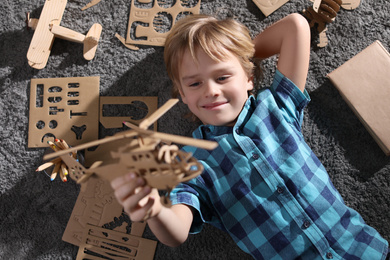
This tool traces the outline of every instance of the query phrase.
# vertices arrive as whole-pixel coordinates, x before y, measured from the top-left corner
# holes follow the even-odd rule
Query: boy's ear
[[[254,86],[253,80],[254,78],[252,75],[249,79],[248,77],[247,88],[248,92],[249,91],[253,90]]]

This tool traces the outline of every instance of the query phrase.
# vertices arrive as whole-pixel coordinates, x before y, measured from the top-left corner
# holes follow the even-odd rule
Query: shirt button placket
[[[258,158],[260,157],[259,154],[255,153],[254,153],[253,152],[252,157],[254,160],[260,159]]]

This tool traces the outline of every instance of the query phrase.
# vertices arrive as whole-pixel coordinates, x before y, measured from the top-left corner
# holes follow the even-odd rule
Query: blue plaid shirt
[[[343,199],[333,185],[324,167],[305,142],[301,130],[304,108],[310,100],[306,91],[303,93],[290,81],[277,70],[272,87],[261,90],[256,98],[249,97],[234,127],[200,126],[193,134],[194,138],[214,140],[220,144],[215,150],[209,151],[192,147],[183,147],[187,152],[191,152],[206,168],[201,175],[187,183],[180,184],[172,191],[171,196],[173,204],[181,203],[189,205],[194,208],[194,219],[191,229],[192,233],[200,232],[203,223],[209,223],[229,233],[240,248],[257,259],[365,259],[369,260],[384,259],[387,252],[388,242],[381,237],[378,232],[366,224],[358,213],[345,205]]]

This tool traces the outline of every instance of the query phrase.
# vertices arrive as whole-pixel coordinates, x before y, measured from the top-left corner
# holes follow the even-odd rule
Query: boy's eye
[[[189,84],[190,87],[196,87],[200,85],[200,82],[197,82]]]
[[[229,78],[227,77],[229,76],[220,76],[222,77],[218,77],[217,80],[219,81],[223,81]]]

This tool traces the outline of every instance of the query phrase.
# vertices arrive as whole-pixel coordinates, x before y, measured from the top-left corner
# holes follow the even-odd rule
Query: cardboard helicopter
[[[137,126],[126,122],[125,125],[132,128],[132,130],[121,132],[115,135],[45,155],[43,159],[46,160],[58,157],[66,164],[68,168],[69,176],[78,183],[86,182],[93,174],[110,181],[129,172],[133,172],[144,178],[147,184],[151,187],[160,190],[166,190],[168,197],[170,192],[175,186],[181,182],[187,181],[199,175],[203,170],[203,166],[189,153],[179,150],[176,145],[171,145],[165,144],[173,142],[179,144],[198,147],[209,150],[216,148],[217,142],[196,139],[147,130],[150,126],[170,109],[174,105],[179,101],[176,99],[171,99]],[[94,153],[95,162],[87,169],[75,159],[74,153],[77,151],[98,146]],[[163,204],[170,205],[167,196],[163,198]]]
[[[41,69],[45,67],[49,58],[53,42],[55,37],[83,44],[83,55],[86,60],[91,60],[94,58],[102,30],[102,26],[98,23],[94,23],[86,35],[85,35],[59,25],[61,21],[67,2],[67,0],[46,0],[39,19],[30,18],[29,12],[27,15],[26,21],[28,28],[34,29],[35,31],[28,50],[27,55],[28,62],[30,66],[37,69]]]

